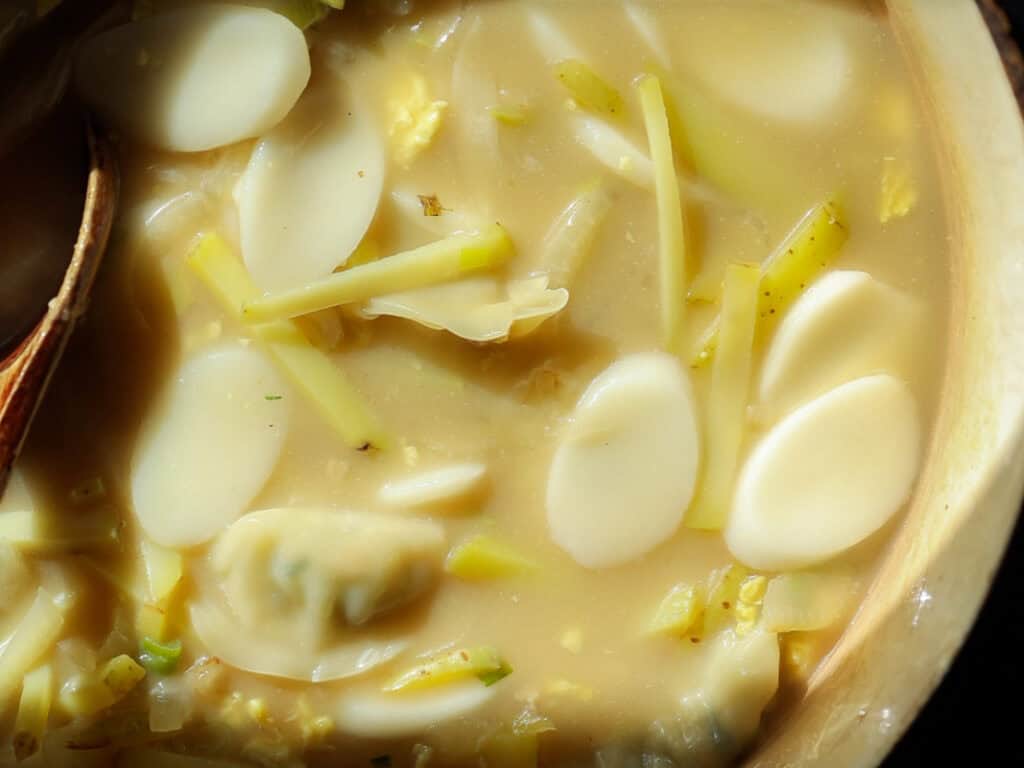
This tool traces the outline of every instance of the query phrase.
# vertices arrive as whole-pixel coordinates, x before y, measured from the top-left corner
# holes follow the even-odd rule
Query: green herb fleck
[[[141,640],[141,650],[139,661],[147,670],[157,674],[168,675],[174,672],[180,659],[182,651],[182,643],[178,640],[161,642],[147,636]]]
[[[508,663],[503,661],[499,668],[480,673],[477,677],[483,683],[485,687],[490,687],[506,677],[512,673],[513,669]]]
[[[270,394],[265,395],[265,400],[270,401],[275,401],[283,399],[283,395]]]

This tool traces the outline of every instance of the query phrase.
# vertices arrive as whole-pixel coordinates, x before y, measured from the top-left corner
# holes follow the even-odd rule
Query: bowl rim
[[[760,768],[777,765],[874,766],[880,764],[930,698],[969,634],[1004,556],[1024,496],[1024,301],[1024,215],[1010,204],[1024,185],[1024,122],[1018,100],[1024,92],[1024,69],[1003,15],[992,0],[878,0],[879,13],[887,13],[927,107],[937,141],[946,212],[953,241],[950,344],[939,419],[918,498],[908,514],[859,613],[809,683],[808,690],[745,763]]]

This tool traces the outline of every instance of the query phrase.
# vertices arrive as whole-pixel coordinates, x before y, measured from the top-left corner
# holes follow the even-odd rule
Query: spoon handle
[[[115,156],[105,138],[96,134],[91,125],[86,126],[90,160],[90,167],[82,221],[71,260],[58,293],[50,302],[46,313],[26,340],[5,359],[0,361],[0,496],[2,496],[11,467],[24,442],[30,424],[77,320],[84,312],[110,233],[118,195],[119,179]]]

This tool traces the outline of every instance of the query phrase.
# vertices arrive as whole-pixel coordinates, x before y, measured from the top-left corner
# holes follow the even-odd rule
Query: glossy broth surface
[[[776,704],[798,691],[854,612],[899,514],[843,551],[805,566],[761,568],[738,560],[720,530],[695,530],[683,522],[643,553],[608,567],[588,567],[552,537],[548,496],[554,456],[581,415],[588,387],[616,361],[662,352],[658,214],[654,185],[634,183],[629,157],[605,165],[580,139],[580,120],[600,121],[649,157],[648,135],[634,80],[655,71],[667,96],[698,105],[692,168],[677,151],[689,266],[682,349],[673,352],[695,408],[704,468],[714,365],[693,364],[693,351],[719,313],[727,264],[764,262],[811,208],[834,200],[849,238],[826,270],[863,271],[914,305],[919,332],[896,369],[864,370],[857,375],[892,374],[913,395],[924,456],[943,376],[949,267],[946,224],[929,129],[894,35],[875,4],[777,0],[557,3],[497,1],[351,3],[305,30],[311,64],[308,90],[328,94],[332,108],[372,126],[382,162],[381,191],[368,228],[341,273],[498,221],[514,245],[514,256],[493,273],[510,282],[543,270],[554,222],[572,201],[597,185],[610,200],[561,309],[516,339],[480,343],[397,316],[369,317],[363,305],[323,310],[295,321],[309,343],[343,375],[389,439],[364,451],[350,445],[287,376],[256,392],[253,408],[268,408],[279,452],[233,519],[256,510],[341,510],[430,521],[443,532],[444,552],[482,536],[528,564],[498,578],[463,578],[442,569],[426,591],[365,623],[332,623],[327,644],[370,639],[404,644],[401,654],[360,674],[320,683],[238,665],[194,625],[195,608],[225,600],[215,555],[229,525],[196,542],[156,541],[139,508],[138,469],[190,373],[188,363],[225,350],[273,361],[255,327],[229,312],[188,260],[211,236],[236,259],[248,258],[240,189],[260,137],[194,153],[162,150],[115,126],[123,175],[120,219],[89,312],[76,333],[17,466],[21,495],[10,489],[0,506],[0,519],[30,508],[63,533],[0,533],[28,573],[9,609],[0,606],[4,638],[16,632],[38,587],[69,597],[62,627],[31,667],[49,663],[55,677],[47,730],[91,734],[95,764],[148,764],[153,749],[266,765],[640,765],[724,764],[756,736],[722,724],[746,722],[743,686],[714,693],[716,653],[743,638],[737,593],[714,608],[718,628],[650,632],[660,602],[675,585],[705,585],[705,598],[727,567],[746,567],[740,579],[797,572],[840,574],[845,590],[838,613],[818,629],[771,632],[780,649]],[[167,675],[153,672],[116,703],[84,716],[60,694],[121,653],[139,660],[148,604],[162,615],[163,642],[181,641],[181,656]],[[409,669],[453,650],[495,648],[507,665],[479,703],[457,710],[450,686],[477,686],[475,676],[415,693],[380,692]],[[485,467],[486,482],[463,499],[397,509],[381,500],[382,486],[455,464]],[[784,417],[759,406],[758,384],[778,321],[755,334],[736,474]],[[284,652],[309,629],[269,603],[266,624],[229,623],[232,650],[265,641]],[[588,107],[555,73],[563,60],[582,61],[623,99],[613,114]],[[264,443],[235,443],[214,469],[226,485],[242,481]],[[182,567],[169,592],[155,601],[151,569],[154,544]],[[170,690],[189,712],[169,733],[154,732],[153,703]],[[162,456],[203,454],[212,410]],[[296,108],[284,119],[291,135],[316,136],[327,113]],[[435,102],[444,102],[438,127],[417,146],[407,127]],[[437,710],[422,722],[388,711],[398,696]],[[17,694],[0,700],[0,735],[16,736]],[[202,507],[208,484],[180,470],[174,481]],[[363,205],[357,184],[332,209],[340,219]],[[736,710],[693,716],[693,697]],[[763,580],[749,592],[754,619],[762,611]],[[343,532],[329,551],[347,552]]]

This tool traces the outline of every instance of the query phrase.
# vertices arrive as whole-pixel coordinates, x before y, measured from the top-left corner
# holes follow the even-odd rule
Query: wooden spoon
[[[5,157],[18,154],[21,169],[12,171],[12,163],[4,161],[5,182],[10,194],[21,196],[5,212],[3,242],[8,268],[0,276],[7,281],[0,293],[4,302],[0,332],[0,493],[2,497],[11,466],[24,441],[30,423],[78,318],[83,313],[111,228],[119,179],[111,147],[83,120],[87,154],[80,170],[89,172],[75,247],[70,244],[78,219],[71,200],[48,198],[80,187],[46,183],[49,175],[26,188],[17,173],[51,174],[72,170],[67,164],[76,153],[50,142],[80,141],[83,131],[72,126],[82,113],[67,93],[75,52],[80,40],[128,16],[128,4],[120,0],[66,0],[40,16],[40,5],[31,0],[17,0],[4,6],[0,16],[0,151]],[[11,272],[11,262],[25,264],[23,270]],[[34,226],[38,235],[25,238],[20,229],[30,232]],[[57,294],[36,294],[40,288]]]
[[[70,262],[57,295],[50,301],[46,312],[35,328],[16,348],[0,361],[0,497],[5,487],[10,469],[24,441],[29,426],[76,322],[85,310],[90,292],[110,234],[118,194],[118,173],[114,155],[106,140],[95,133],[91,125],[87,125],[89,172],[82,220]]]

